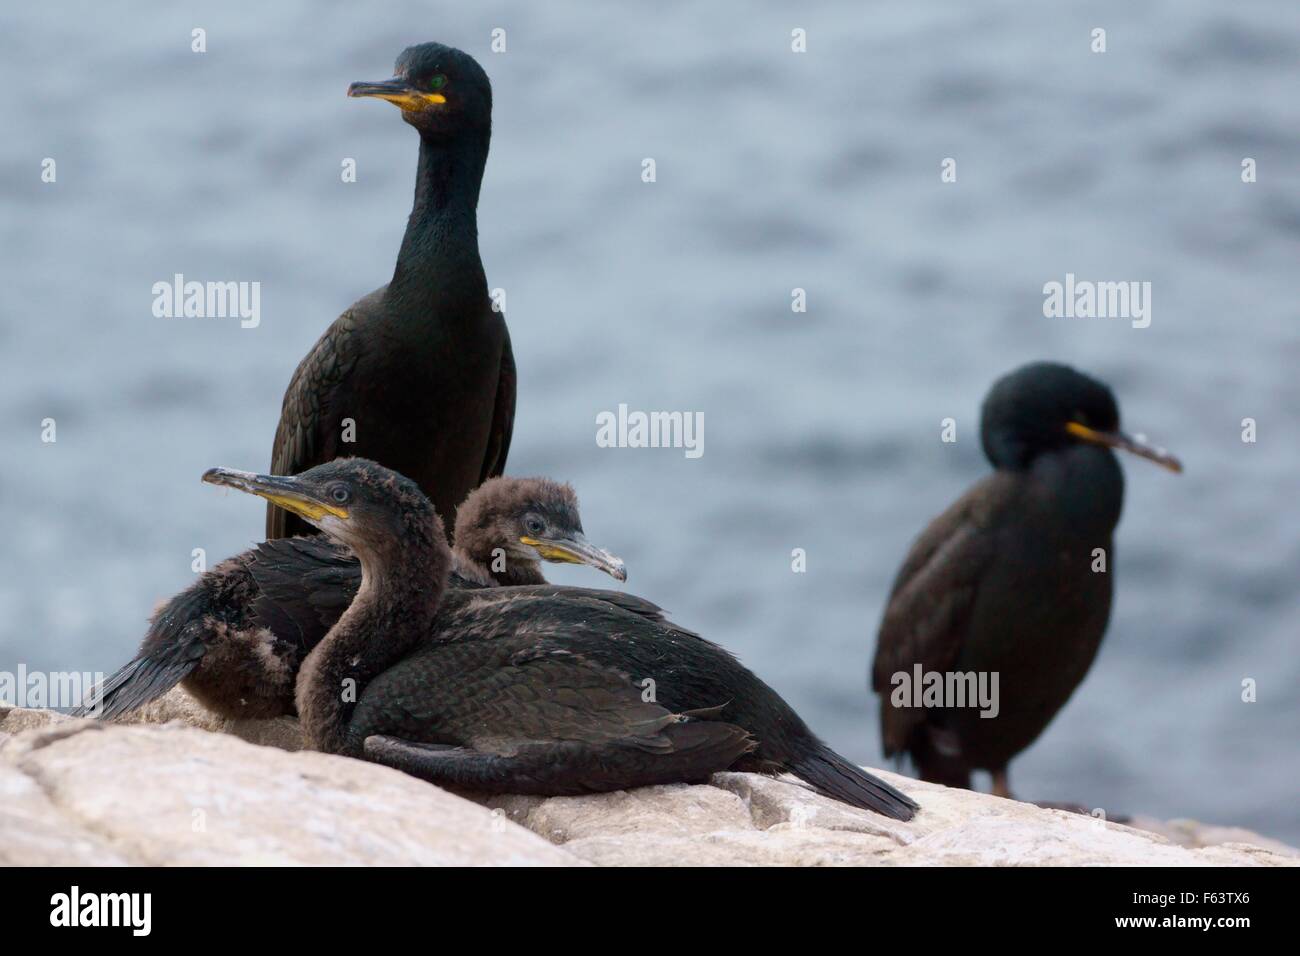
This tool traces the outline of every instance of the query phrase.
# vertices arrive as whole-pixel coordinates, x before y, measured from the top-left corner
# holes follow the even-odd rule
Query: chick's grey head
[[[454,537],[456,549],[473,561],[490,568],[504,560],[505,564],[535,565],[540,561],[588,564],[622,581],[627,578],[624,563],[612,554],[591,544],[584,535],[576,494],[570,486],[544,478],[498,477],[487,481],[472,493],[458,509]]]

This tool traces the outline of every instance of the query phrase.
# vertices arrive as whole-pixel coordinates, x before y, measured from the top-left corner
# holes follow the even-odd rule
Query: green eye
[[[446,85],[447,77],[443,74],[436,74],[428,82],[428,90],[435,91],[441,90]]]

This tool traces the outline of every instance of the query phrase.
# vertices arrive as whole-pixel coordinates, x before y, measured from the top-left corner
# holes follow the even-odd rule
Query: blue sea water
[[[632,10],[610,4],[394,3],[9,4],[0,9],[0,236],[1,447],[0,668],[112,670],[134,651],[151,608],[189,582],[192,548],[217,559],[259,540],[262,508],[198,483],[207,466],[266,467],[283,388],[298,360],[343,307],[388,279],[410,202],[416,137],[385,104],[345,98],[349,81],[384,78],[404,45],[435,38],[477,55],[495,84],[495,129],[480,208],[480,242],[491,285],[504,288],[521,381],[510,472],[570,479],[580,493],[588,535],[628,560],[631,589],[670,608],[677,620],[732,648],[848,757],[880,764],[876,711],[865,677],[888,585],[914,534],[986,469],[977,440],[978,403],[993,378],[1031,358],[1067,360],[1111,383],[1129,424],[1180,454],[1188,467],[1179,478],[1132,459],[1114,566],[1118,592],[1109,635],[1090,676],[1052,726],[1011,768],[1021,796],[1241,825],[1300,843],[1299,522],[1297,518],[1300,202],[1300,6],[1272,3],[826,2],[805,13],[777,3],[674,3]],[[595,417],[618,406],[703,412],[706,453],[597,447]],[[153,317],[151,286],[173,277],[261,282],[261,323]],[[1152,322],[1044,318],[1042,286],[1066,277],[1152,282]],[[590,571],[561,569],[557,581],[603,585]],[[807,30],[807,53],[790,52],[791,29]],[[57,160],[57,184],[40,182],[43,158]],[[939,441],[943,418],[957,420],[957,443]],[[193,28],[207,30],[207,53],[190,52]],[[341,183],[340,163],[355,158],[359,181]],[[58,442],[39,441],[45,417],[57,420]],[[957,160],[957,183],[939,181],[945,157]],[[806,289],[807,313],[790,311],[793,288]],[[807,573],[791,573],[792,549],[806,550]],[[1242,183],[1242,158],[1256,160],[1258,182]],[[1257,421],[1258,442],[1241,442],[1242,419]],[[492,29],[506,30],[507,52],[490,52]],[[1107,52],[1090,51],[1096,27],[1106,29]],[[644,158],[656,160],[656,183],[641,182]],[[1257,681],[1258,701],[1241,702],[1245,679]]]

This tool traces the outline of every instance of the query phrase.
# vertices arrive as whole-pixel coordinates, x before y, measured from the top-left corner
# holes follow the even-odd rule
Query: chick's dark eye
[[[446,84],[448,78],[443,74],[437,74],[430,78],[427,85],[429,90],[435,91],[441,90]]]
[[[543,531],[543,524],[538,518],[527,518],[525,525],[529,533],[534,535],[539,534]]]
[[[350,493],[346,487],[341,485],[336,485],[330,490],[330,495],[333,500],[338,503],[346,503],[350,497]]]

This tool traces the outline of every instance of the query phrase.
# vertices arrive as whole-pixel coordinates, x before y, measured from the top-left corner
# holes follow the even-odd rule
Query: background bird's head
[[[487,133],[490,129],[492,102],[491,86],[486,73],[473,57],[455,48],[432,42],[406,48],[397,58],[392,79],[376,82],[355,82],[350,85],[348,95],[354,97],[375,97],[389,101],[401,109],[403,119],[429,138],[453,138],[459,134],[472,131]]]
[[[1126,450],[1174,471],[1181,471],[1181,464],[1166,452],[1120,431],[1120,414],[1116,399],[1107,385],[1064,364],[1039,361],[1020,367],[995,382],[984,400],[981,417],[981,440],[986,456],[996,468],[1023,469],[1040,455],[1082,443]]]

